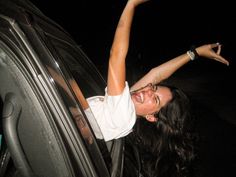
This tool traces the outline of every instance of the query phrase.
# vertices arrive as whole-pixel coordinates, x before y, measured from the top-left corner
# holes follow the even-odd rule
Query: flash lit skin
[[[167,87],[162,86],[158,86],[158,89],[156,90],[151,89],[150,87],[146,87],[140,90],[133,92],[131,96],[133,102],[135,107],[136,113],[136,114],[144,117],[147,115],[152,115],[157,112],[164,106],[172,99],[172,95],[170,89]]]

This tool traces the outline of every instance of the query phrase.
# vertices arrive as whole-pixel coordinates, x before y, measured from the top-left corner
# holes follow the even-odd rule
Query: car
[[[61,26],[46,16],[31,2],[27,0],[0,0],[0,99],[0,113],[1,117],[0,136],[1,140],[0,167],[0,177],[29,177],[33,176],[44,177],[122,177],[124,173],[124,160],[126,155],[124,152],[124,139],[122,138],[106,142],[102,139],[96,138],[95,134],[90,124],[85,111],[89,109],[87,104],[84,104],[84,99],[96,95],[103,95],[106,82],[98,70],[76,42],[72,38]],[[132,165],[128,169],[132,171]]]

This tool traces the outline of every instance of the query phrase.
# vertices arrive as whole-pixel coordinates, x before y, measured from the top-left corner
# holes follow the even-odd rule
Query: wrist
[[[199,58],[199,54],[197,52],[195,47],[193,45],[190,49],[190,50],[187,51],[187,55],[189,56],[192,61],[198,58]]]

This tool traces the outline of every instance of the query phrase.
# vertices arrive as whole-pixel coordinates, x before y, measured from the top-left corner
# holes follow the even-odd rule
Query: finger
[[[219,42],[211,44],[211,48],[214,48],[220,46],[220,43]]]
[[[227,65],[229,65],[229,63],[226,59],[221,56],[217,56],[213,58],[215,60]]]
[[[221,45],[219,45],[217,50],[217,54],[220,55],[221,51]]]
[[[218,46],[218,43],[212,43],[214,44],[210,44],[211,48],[214,48]]]

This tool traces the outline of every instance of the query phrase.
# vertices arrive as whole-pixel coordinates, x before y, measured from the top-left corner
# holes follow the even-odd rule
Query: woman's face
[[[172,99],[172,94],[169,88],[164,86],[160,86],[149,84],[148,85],[138,90],[133,92],[131,95],[131,97],[135,106],[136,114],[141,116],[152,115],[157,112],[164,106]]]

